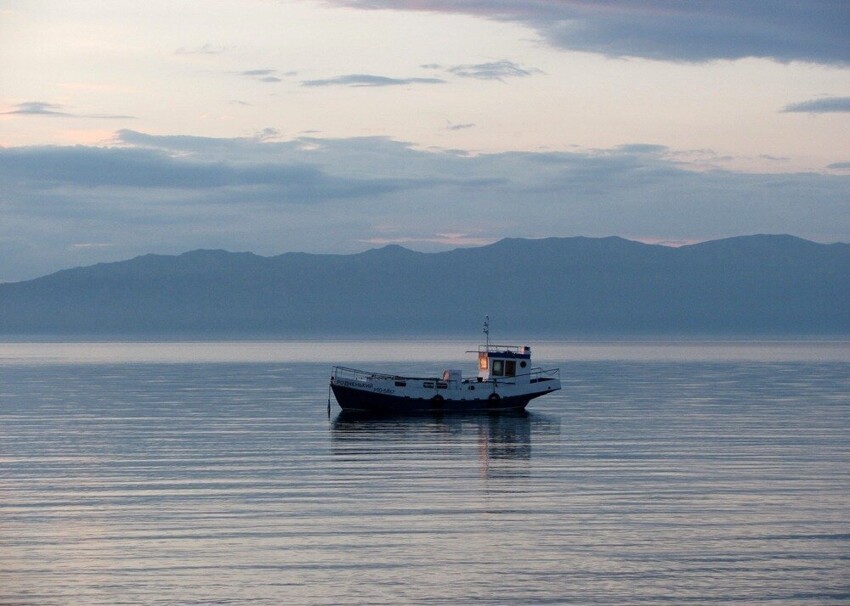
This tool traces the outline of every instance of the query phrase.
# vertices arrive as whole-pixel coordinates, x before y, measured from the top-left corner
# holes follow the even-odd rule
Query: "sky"
[[[643,242],[675,245],[757,233],[788,233],[819,242],[850,242],[850,2],[839,1],[505,0],[150,0],[0,1],[0,282],[28,279],[70,267],[209,247],[271,255],[288,252],[351,253],[394,243],[425,252],[487,244],[506,237],[618,236]]]

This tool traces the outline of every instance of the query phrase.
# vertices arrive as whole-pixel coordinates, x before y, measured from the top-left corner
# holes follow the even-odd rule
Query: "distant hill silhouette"
[[[483,315],[490,314],[504,331],[539,336],[662,334],[850,334],[850,244],[822,245],[790,236],[757,235],[720,240],[676,248],[638,243],[618,238],[506,239],[488,246],[422,254],[395,245],[351,255],[289,253],[274,257],[204,249],[175,256],[147,255],[126,261],[66,270],[34,280],[0,285],[0,334],[209,335],[344,336],[411,334],[428,335],[468,334],[479,327]]]

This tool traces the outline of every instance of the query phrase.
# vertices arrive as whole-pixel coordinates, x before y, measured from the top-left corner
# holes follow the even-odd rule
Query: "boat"
[[[524,410],[531,400],[561,389],[559,368],[545,369],[532,366],[530,346],[496,345],[489,342],[489,317],[484,324],[486,343],[470,353],[477,353],[477,376],[463,377],[460,369],[447,369],[437,376],[424,377],[406,376],[361,370],[340,366],[333,366],[329,386],[343,411],[401,414],[423,412],[499,412]]]

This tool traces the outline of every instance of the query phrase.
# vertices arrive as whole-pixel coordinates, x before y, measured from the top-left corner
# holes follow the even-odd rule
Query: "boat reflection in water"
[[[447,414],[387,415],[342,411],[333,420],[331,429],[332,451],[336,457],[345,457],[362,462],[379,462],[391,466],[422,464],[461,467],[473,460],[480,474],[489,478],[500,477],[520,477],[529,474],[533,442],[540,452],[558,447],[560,436],[560,419],[527,411],[493,414]]]

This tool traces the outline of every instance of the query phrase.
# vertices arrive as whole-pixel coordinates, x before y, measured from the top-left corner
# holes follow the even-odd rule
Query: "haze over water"
[[[850,600],[850,348],[847,341],[735,342],[532,343],[536,365],[560,366],[564,390],[533,401],[526,415],[395,418],[362,418],[327,412],[329,367],[336,363],[402,373],[435,373],[452,366],[474,373],[474,358],[463,353],[476,343],[437,342],[341,342],[145,343],[0,343],[0,604],[278,603],[538,603],[615,604],[642,603],[840,603]]]

